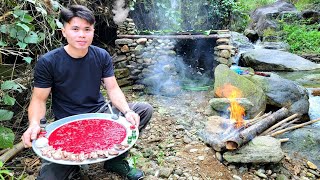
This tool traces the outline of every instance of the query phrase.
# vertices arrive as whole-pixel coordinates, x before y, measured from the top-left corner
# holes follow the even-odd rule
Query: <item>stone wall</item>
[[[132,35],[136,32],[132,19],[127,19],[117,30],[118,36],[131,34],[130,38],[120,38],[115,41],[117,57],[113,59],[117,78],[120,86],[134,85],[133,88],[143,90],[147,85],[147,87],[151,86],[155,88],[154,90],[158,91],[174,93],[175,90],[179,89],[179,72],[180,64],[182,60],[178,58],[176,53],[174,50],[177,39],[173,38],[156,38],[153,36],[136,36]],[[217,46],[211,48],[214,48],[215,60],[219,63],[225,64],[229,66],[232,64],[235,53],[235,48],[230,45],[230,32],[227,30],[219,30],[216,35],[215,38]],[[158,82],[166,82],[171,86],[161,87]]]

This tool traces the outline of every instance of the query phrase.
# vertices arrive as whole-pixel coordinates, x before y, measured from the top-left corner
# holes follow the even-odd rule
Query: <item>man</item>
[[[101,79],[107,91],[108,95],[114,107],[124,115],[127,120],[141,129],[147,124],[152,115],[152,107],[146,103],[132,103],[128,104],[123,93],[119,87],[115,78],[113,68],[111,57],[105,50],[91,45],[94,35],[94,26],[95,20],[92,12],[84,6],[74,5],[69,8],[61,10],[61,18],[64,25],[62,32],[67,41],[67,45],[53,50],[45,54],[39,59],[35,68],[34,77],[34,88],[30,104],[28,109],[29,127],[24,133],[22,137],[25,147],[31,147],[31,141],[35,139],[40,131],[40,119],[45,117],[46,109],[46,102],[50,93],[52,94],[52,109],[56,120],[72,115],[97,112],[105,104],[105,100],[100,91]],[[55,163],[43,162],[39,175],[38,180],[44,179],[49,180],[54,179],[59,180],[68,179],[74,171],[80,168],[77,166],[70,166],[54,164]],[[115,172],[130,179],[141,179],[143,176],[143,172],[129,166],[127,161],[123,159],[127,155],[123,155],[105,162],[104,167],[107,171]]]

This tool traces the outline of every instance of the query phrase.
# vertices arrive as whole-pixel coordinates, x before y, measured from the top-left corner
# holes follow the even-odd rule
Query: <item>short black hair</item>
[[[90,11],[87,7],[80,5],[72,5],[67,8],[63,8],[61,11],[60,16],[61,19],[63,24],[70,22],[71,19],[75,17],[78,17],[85,20],[91,24],[91,25],[95,23],[95,18],[91,10]]]

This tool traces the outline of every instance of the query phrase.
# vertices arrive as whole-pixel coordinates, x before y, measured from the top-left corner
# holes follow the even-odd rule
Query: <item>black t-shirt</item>
[[[114,76],[114,72],[111,58],[108,52],[101,48],[94,46],[89,46],[88,53],[82,58],[73,58],[61,47],[53,50],[40,57],[36,65],[34,75],[34,86],[40,88],[47,88],[51,87],[52,97],[52,109],[56,119],[60,119],[72,115],[95,112],[102,106],[105,101],[103,96],[100,91],[101,80],[102,78]]]

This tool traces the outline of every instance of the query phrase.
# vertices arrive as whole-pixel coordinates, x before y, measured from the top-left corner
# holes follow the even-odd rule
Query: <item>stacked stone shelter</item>
[[[121,87],[135,85],[132,87],[143,90],[147,86],[151,86],[155,85],[160,81],[169,79],[173,81],[177,81],[179,72],[179,67],[177,67],[177,53],[175,49],[176,42],[182,39],[210,38],[215,41],[216,46],[214,47],[214,59],[219,64],[225,64],[229,66],[232,64],[234,55],[236,54],[235,48],[230,44],[231,33],[227,30],[218,30],[214,31],[214,34],[206,35],[191,35],[193,34],[185,35],[138,35],[135,24],[132,19],[127,18],[125,22],[121,25],[118,28],[117,34],[118,36],[115,42],[116,46],[116,56],[113,61],[115,69],[115,74]]]

